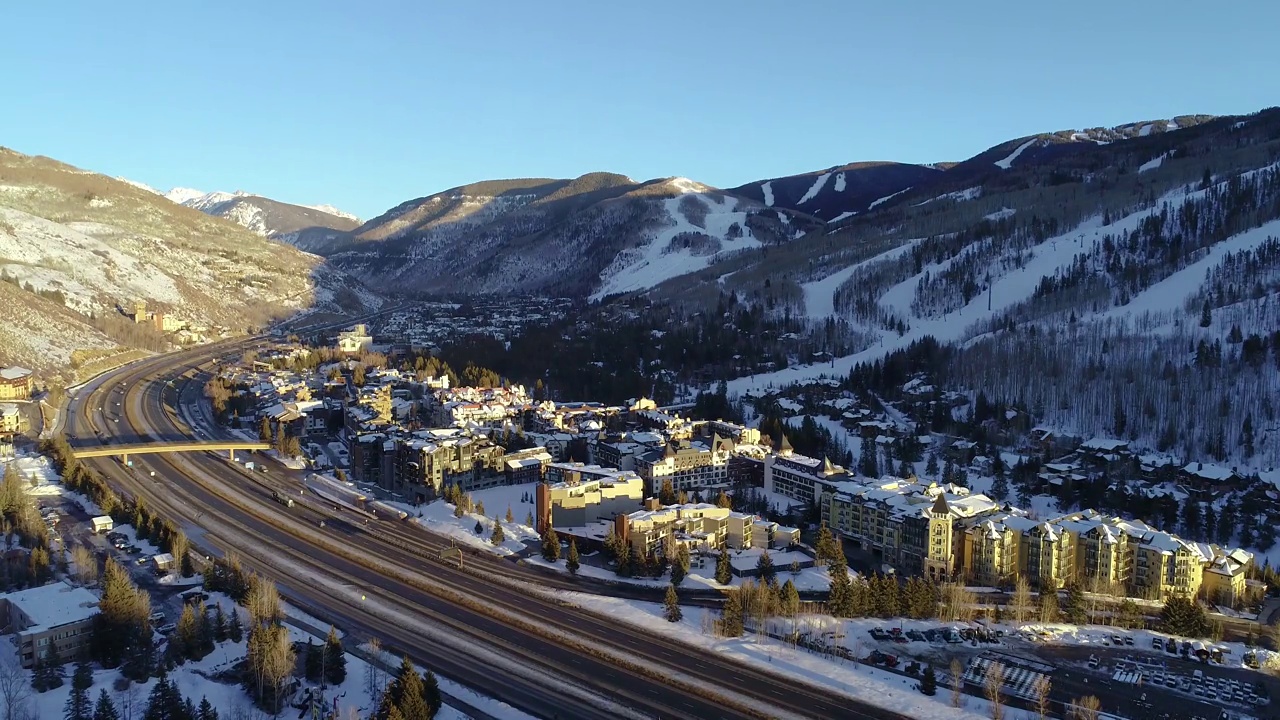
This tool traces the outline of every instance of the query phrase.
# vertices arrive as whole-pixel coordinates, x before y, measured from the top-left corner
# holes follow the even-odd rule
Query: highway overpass
[[[72,449],[74,457],[81,459],[107,457],[118,457],[126,463],[130,455],[185,452],[227,451],[230,459],[234,461],[235,451],[271,450],[271,445],[258,442],[179,441],[107,445]]]

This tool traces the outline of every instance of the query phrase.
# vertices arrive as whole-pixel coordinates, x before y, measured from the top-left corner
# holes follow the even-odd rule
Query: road
[[[148,457],[145,472],[135,472],[110,459],[91,462],[129,496],[139,497],[187,530],[196,546],[210,553],[237,552],[250,566],[277,581],[291,602],[360,636],[373,637],[456,680],[536,716],[548,718],[618,718],[620,706],[649,717],[740,718],[770,716],[774,707],[800,717],[845,718],[895,718],[901,716],[837,696],[832,690],[795,683],[759,669],[712,655],[532,593],[509,578],[516,566],[486,558],[462,571],[433,560],[448,543],[408,523],[359,519],[303,502],[290,510],[271,500],[271,491],[296,492],[296,480],[276,469],[260,478],[214,454]],[[68,413],[68,433],[77,445],[191,438],[193,432],[174,410],[180,401],[191,402],[203,386],[198,372],[191,372],[221,352],[239,354],[235,345],[155,358],[100,378],[77,394]],[[424,621],[449,630],[453,637],[406,631],[406,625]],[[704,688],[726,688],[746,702],[722,703]],[[496,670],[494,660],[514,660],[525,672]],[[567,693],[564,682],[581,687],[586,693]],[[459,649],[455,638],[464,638],[473,649]],[[350,600],[356,592],[378,604]]]

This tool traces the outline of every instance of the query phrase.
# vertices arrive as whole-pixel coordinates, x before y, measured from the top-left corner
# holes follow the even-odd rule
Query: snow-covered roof
[[[9,380],[16,380],[24,378],[31,375],[33,371],[17,366],[6,367],[0,370],[0,379]]]
[[[1082,448],[1090,450],[1097,450],[1110,452],[1127,447],[1129,443],[1126,441],[1108,438],[1093,438],[1081,444]]]
[[[33,623],[31,627],[25,628],[26,632],[45,630],[89,619],[98,613],[98,596],[87,589],[73,586],[65,582],[60,582],[5,594],[1,597],[20,608]]]
[[[1225,481],[1235,476],[1235,472],[1228,468],[1214,464],[1196,463],[1190,463],[1183,468],[1183,471],[1189,474],[1206,480],[1215,481]]]

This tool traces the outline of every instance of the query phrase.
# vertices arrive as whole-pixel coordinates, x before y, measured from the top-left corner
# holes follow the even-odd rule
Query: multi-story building
[[[544,447],[535,447],[527,449],[508,453],[500,459],[503,469],[503,477],[505,485],[512,485],[538,482],[543,479],[546,467],[551,463],[552,457]]]
[[[595,540],[603,538],[616,517],[632,512],[640,506],[644,496],[644,481],[633,472],[564,463],[551,463],[547,468],[548,482],[538,485],[535,492],[537,530],[541,533],[549,526],[564,534]]]
[[[646,482],[650,493],[656,495],[666,481],[670,480],[675,491],[686,491],[699,490],[728,483],[727,463],[733,452],[733,442],[715,435],[709,445],[698,441],[681,441],[669,443],[661,450],[655,450],[635,458],[635,470]]]
[[[339,333],[337,339],[337,347],[341,352],[356,354],[370,349],[374,340],[368,333],[365,324],[358,324]]]
[[[991,517],[971,526],[966,530],[964,557],[968,559],[968,571],[975,582],[991,586],[1009,586],[1016,580],[1021,566],[1021,533],[1016,522],[1006,522],[1009,517]]]
[[[40,662],[48,653],[51,644],[55,647],[57,656],[63,660],[79,658],[87,649],[91,635],[94,617],[99,613],[97,595],[87,589],[73,586],[65,581],[0,595],[0,620],[13,634],[22,668],[30,668]]]
[[[1247,591],[1246,571],[1253,560],[1252,554],[1240,549],[1226,553],[1220,548],[1215,548],[1218,552],[1204,572],[1203,594],[1210,602],[1230,607],[1235,605],[1245,599]]]
[[[1025,573],[1031,583],[1043,591],[1056,590],[1075,580],[1075,545],[1070,534],[1055,523],[1044,522],[1036,524],[1024,533],[1022,539],[1026,560]]]
[[[11,436],[21,431],[22,427],[22,416],[19,407],[13,404],[6,403],[0,405],[0,436]]]
[[[692,553],[710,553],[726,548],[741,550],[752,548],[786,548],[798,542],[799,530],[762,520],[756,516],[731,510],[707,503],[690,503],[661,506],[655,498],[649,498],[644,509],[616,518],[616,531],[619,537],[630,545],[633,554],[661,556],[682,544]]]
[[[13,366],[11,367],[0,368],[0,401],[27,400],[31,398],[34,387],[32,371],[21,367]]]
[[[503,483],[505,467],[502,461],[506,454],[502,447],[493,443],[484,435],[467,435],[460,431],[432,430],[416,432],[396,442],[394,473],[389,487],[383,480],[385,489],[420,502],[439,496],[445,485],[458,485],[466,492]]]
[[[814,504],[818,502],[823,485],[853,478],[844,469],[831,463],[829,459],[817,459],[795,454],[785,436],[778,453],[768,455],[764,461],[764,486],[766,491],[779,494],[793,499],[805,504]]]

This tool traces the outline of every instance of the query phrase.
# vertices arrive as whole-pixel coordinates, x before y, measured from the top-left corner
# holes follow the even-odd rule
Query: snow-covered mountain
[[[665,280],[699,270],[715,259],[739,251],[784,243],[817,226],[815,221],[797,212],[775,210],[683,177],[638,182],[617,174],[593,173],[572,180],[536,179],[490,181],[459,187],[404,203],[356,228],[343,247],[329,254],[330,262],[380,287],[453,293],[561,293],[596,296],[648,288]]]
[[[310,308],[359,308],[377,305],[381,300],[357,282],[322,264],[319,258],[265,239],[234,224],[172,203],[151,188],[82,170],[42,157],[31,157],[0,147],[0,174],[5,178],[0,193],[0,302],[7,308],[0,326],[0,365],[12,363],[54,372],[71,372],[74,364],[127,347],[161,349],[166,341],[146,325],[137,327],[120,313],[142,300],[150,310],[174,316],[210,333],[216,326],[234,332]]]
[[[304,250],[321,252],[359,224],[359,218],[329,205],[304,206],[282,202],[240,191],[231,192],[219,191],[208,192],[179,187],[162,194],[169,200],[214,216],[230,220],[260,235],[292,244]]]

